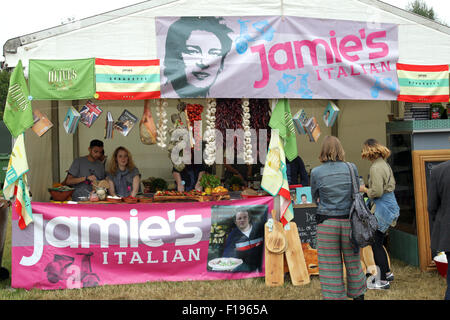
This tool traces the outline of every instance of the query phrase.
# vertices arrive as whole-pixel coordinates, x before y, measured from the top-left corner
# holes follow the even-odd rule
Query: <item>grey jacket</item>
[[[450,252],[450,160],[449,160],[433,168],[431,173],[430,182],[427,193],[428,199],[428,211],[432,222],[430,227],[431,229],[431,247],[433,250]]]
[[[318,204],[317,214],[329,216],[340,216],[349,214],[350,209],[352,202],[352,189],[350,172],[346,164],[341,161],[328,161],[313,169],[311,173],[311,191],[313,199],[317,202],[317,198],[321,198]],[[357,167],[352,163],[350,163],[355,171],[355,175],[358,176]]]

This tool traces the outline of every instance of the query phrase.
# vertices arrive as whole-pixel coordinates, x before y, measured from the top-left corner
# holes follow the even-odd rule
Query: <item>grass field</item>
[[[312,276],[310,284],[302,286],[293,286],[287,274],[285,284],[280,287],[267,287],[263,278],[258,278],[239,280],[209,281],[161,282],[150,282],[141,284],[119,285],[111,285],[93,288],[65,290],[55,290],[49,291],[16,289],[12,288],[10,279],[0,282],[0,300],[113,300],[117,299],[124,300],[140,300],[144,299],[161,300],[296,300],[318,300],[322,298],[318,276]],[[391,265],[395,275],[395,281],[391,283],[391,290],[369,290],[366,294],[366,300],[443,300],[447,282],[436,272],[422,272],[416,267],[410,266],[391,258]],[[9,226],[3,261],[3,266],[11,270],[11,236]]]

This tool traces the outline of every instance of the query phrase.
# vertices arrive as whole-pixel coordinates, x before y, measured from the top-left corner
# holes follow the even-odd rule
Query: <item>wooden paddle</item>
[[[376,263],[375,263],[373,254],[371,246],[367,246],[363,248],[362,247],[360,253],[361,259],[365,265],[366,269],[366,274],[369,273],[373,275],[377,273],[376,267]]]
[[[265,281],[266,285],[272,287],[279,286],[283,285],[284,281],[284,264],[285,254],[279,254],[271,252],[266,245],[264,246],[265,250]],[[266,222],[265,229],[265,240],[274,232],[269,230]]]
[[[297,226],[295,222],[289,222],[289,230],[284,230],[286,236],[287,242],[287,249],[285,253],[286,258],[289,269],[290,277],[293,285],[297,286],[300,285],[304,285],[310,283],[310,279],[299,235]]]
[[[277,254],[281,254],[285,251],[287,247],[287,243],[285,235],[283,230],[283,226],[281,222],[276,220],[276,211],[272,209],[272,213],[271,211],[273,222],[273,226],[272,231],[268,231],[265,240],[266,248],[271,252]]]

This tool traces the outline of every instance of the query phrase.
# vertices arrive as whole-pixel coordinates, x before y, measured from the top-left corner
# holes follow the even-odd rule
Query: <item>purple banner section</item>
[[[398,60],[398,29],[396,24],[373,23],[343,20],[316,19],[287,16],[282,17],[266,16],[228,17],[157,17],[156,25],[158,57],[161,62],[161,85],[162,97],[169,98],[207,97],[220,98],[281,98],[328,99],[389,100],[396,100],[398,92],[398,80],[396,70],[396,64]]]
[[[18,214],[13,210],[12,233],[12,287],[17,288],[61,289],[90,287],[108,284],[118,284],[141,283],[151,281],[169,281],[235,279],[264,276],[263,242],[264,224],[273,205],[273,197],[263,197],[254,199],[195,203],[129,204],[106,204],[86,205],[42,203],[32,202],[33,222],[23,231],[18,226]],[[238,215],[247,217],[247,226],[236,223]]]

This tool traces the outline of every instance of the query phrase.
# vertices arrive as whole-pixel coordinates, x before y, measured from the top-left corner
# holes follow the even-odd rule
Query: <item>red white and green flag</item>
[[[95,58],[96,91],[95,98],[99,100],[136,100],[155,99],[160,98],[160,66],[159,59],[149,60],[121,60],[105,59]]]
[[[290,195],[287,173],[286,159],[283,140],[280,135],[279,130],[275,129],[271,132],[271,137],[265,163],[263,175],[260,187],[274,197],[278,195],[280,196],[280,220],[284,226],[290,222],[294,217],[294,212]]]
[[[398,101],[421,103],[449,102],[449,65],[414,65],[397,63],[397,70],[400,92],[397,98]]]

